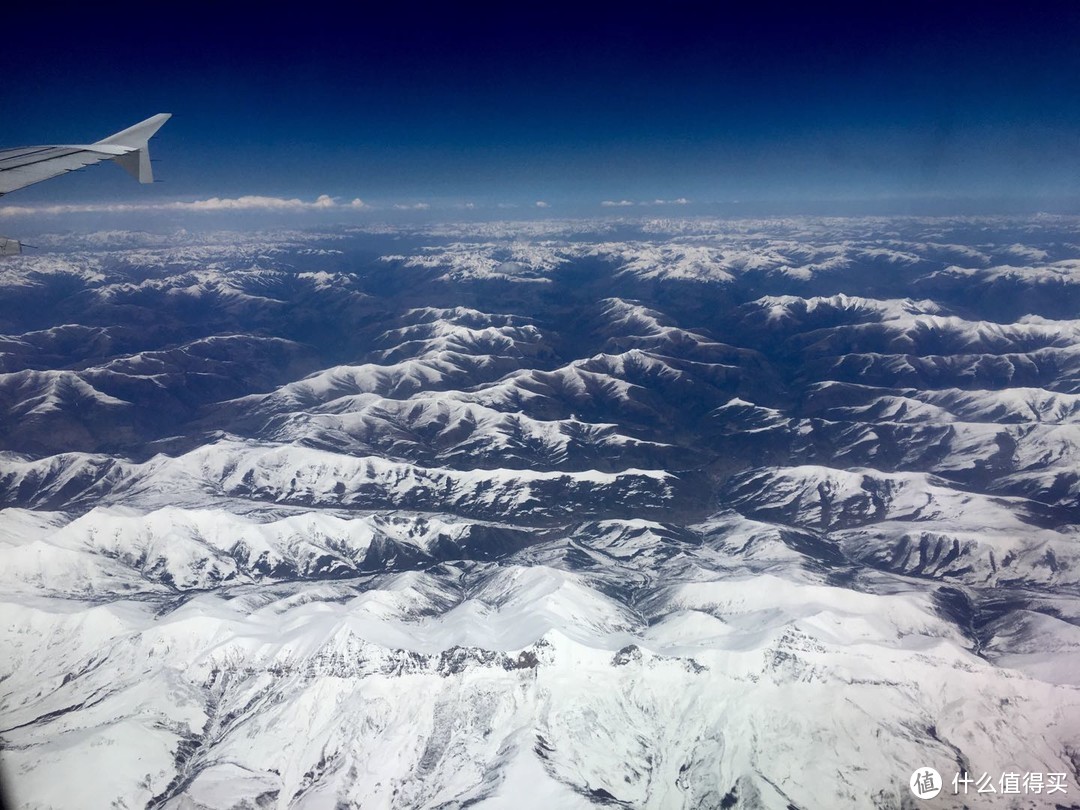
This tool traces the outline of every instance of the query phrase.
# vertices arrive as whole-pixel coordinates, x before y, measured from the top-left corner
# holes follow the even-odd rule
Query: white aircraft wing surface
[[[24,147],[0,150],[0,195],[105,160],[114,160],[142,183],[154,182],[148,149],[148,141],[171,116],[167,113],[160,113],[95,143],[84,145],[61,145]]]

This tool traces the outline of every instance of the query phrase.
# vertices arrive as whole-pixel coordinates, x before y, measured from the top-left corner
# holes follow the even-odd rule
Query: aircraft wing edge
[[[95,143],[92,147],[126,147],[128,151],[112,159],[141,183],[153,183],[152,166],[149,155],[149,140],[172,115],[168,113],[159,113],[136,124]]]
[[[0,196],[7,193],[110,158],[142,183],[153,183],[153,175],[148,146],[149,140],[172,115],[167,113],[160,113],[92,144],[32,147],[4,151],[0,160]]]

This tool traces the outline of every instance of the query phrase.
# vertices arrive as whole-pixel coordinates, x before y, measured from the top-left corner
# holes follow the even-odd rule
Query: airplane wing
[[[24,147],[0,150],[0,196],[7,193],[44,180],[106,160],[114,160],[142,183],[154,182],[148,149],[148,141],[172,115],[162,112],[93,144]]]

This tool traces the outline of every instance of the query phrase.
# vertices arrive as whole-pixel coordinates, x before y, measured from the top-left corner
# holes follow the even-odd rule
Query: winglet
[[[160,113],[97,142],[100,145],[111,145],[127,147],[131,150],[112,159],[142,183],[153,183],[153,178],[151,162],[149,156],[148,141],[172,115],[168,113]]]

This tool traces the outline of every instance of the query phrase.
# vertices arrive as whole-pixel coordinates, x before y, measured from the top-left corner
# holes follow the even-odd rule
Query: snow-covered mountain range
[[[923,805],[907,788],[913,770],[936,767],[947,786],[930,807],[1080,808],[1080,220],[1062,217],[1007,218],[557,221],[163,236],[120,232],[41,238],[45,250],[0,264],[0,776],[13,804],[34,808],[726,808],[911,808]],[[1066,792],[953,794],[952,775],[1063,774]]]

